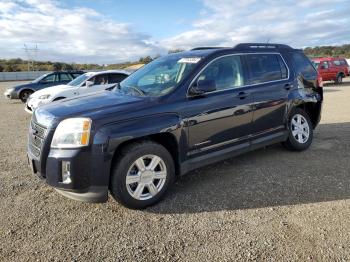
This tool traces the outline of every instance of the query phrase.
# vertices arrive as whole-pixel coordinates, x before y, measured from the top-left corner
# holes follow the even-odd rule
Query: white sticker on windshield
[[[187,58],[182,58],[177,62],[182,63],[193,63],[193,64],[197,63],[202,59],[198,57],[185,57]]]

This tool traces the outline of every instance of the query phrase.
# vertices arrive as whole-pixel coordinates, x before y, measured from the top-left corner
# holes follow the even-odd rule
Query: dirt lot
[[[27,165],[25,152],[27,129],[30,118],[20,102],[6,101],[2,95],[5,87],[15,83],[0,83],[1,96],[0,101],[0,256],[2,261],[75,261],[137,261],[214,261],[252,260],[285,261],[307,260],[322,261],[350,261],[350,81],[340,86],[328,85],[325,89],[325,103],[322,122],[315,132],[314,143],[308,151],[301,153],[292,153],[277,145],[263,149],[195,171],[179,180],[165,200],[156,206],[143,211],[133,211],[122,207],[111,199],[107,204],[87,204],[67,199],[57,193],[31,174]]]

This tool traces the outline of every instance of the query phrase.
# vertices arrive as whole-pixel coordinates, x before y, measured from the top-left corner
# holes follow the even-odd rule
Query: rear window
[[[306,78],[315,78],[317,77],[317,73],[314,67],[311,62],[303,53],[299,52],[293,52],[291,55],[292,63],[295,71],[297,75],[301,75]]]
[[[280,55],[276,54],[248,54],[250,55],[245,55],[245,57],[249,71],[249,84],[256,84],[273,81],[285,79],[288,77],[288,71],[286,66],[283,60]]]

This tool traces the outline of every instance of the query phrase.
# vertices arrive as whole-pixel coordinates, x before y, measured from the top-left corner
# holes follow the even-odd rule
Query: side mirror
[[[196,83],[198,84],[193,86],[190,88],[190,95],[196,96],[200,95],[204,95],[206,93],[216,91],[216,82],[213,80],[200,80]]]
[[[93,81],[89,81],[89,80],[85,82],[85,85],[87,88],[93,86],[94,84],[94,82]]]

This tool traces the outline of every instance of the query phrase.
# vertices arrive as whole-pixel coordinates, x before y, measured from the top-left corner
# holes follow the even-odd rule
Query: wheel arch
[[[299,108],[306,112],[310,119],[314,129],[315,129],[319,122],[320,121],[321,107],[319,103],[309,102],[305,102],[307,103],[303,103],[296,106],[296,108]]]
[[[136,143],[140,143],[144,141],[151,141],[159,144],[165,147],[171,155],[174,161],[176,175],[180,175],[180,168],[179,145],[176,138],[174,134],[167,132],[163,133],[160,133],[148,135],[124,141],[115,148],[111,162],[111,168],[113,165],[117,160],[120,155],[120,153],[122,149],[131,144]]]
[[[51,101],[55,102],[53,101],[58,101],[64,99],[66,99],[66,97],[62,96],[60,96],[55,98]]]
[[[143,141],[153,141],[165,147],[170,153],[174,160],[176,174],[180,174],[181,159],[183,159],[183,153],[180,149],[186,145],[187,138],[186,131],[184,128],[184,124],[180,116],[174,113],[167,113],[167,114],[147,116],[135,119],[105,125],[101,128],[99,133],[103,133],[104,141],[106,141],[106,157],[110,160],[109,167],[111,172],[113,165],[120,154],[122,148],[132,143]]]
[[[33,94],[35,91],[35,90],[31,88],[27,87],[26,87],[22,89],[18,92],[20,98],[21,96],[21,94],[26,91],[31,91]]]

